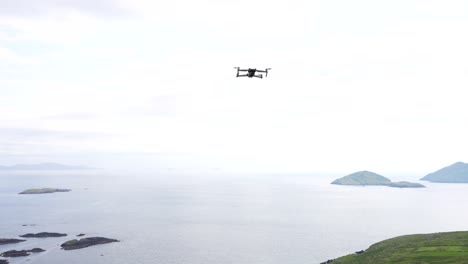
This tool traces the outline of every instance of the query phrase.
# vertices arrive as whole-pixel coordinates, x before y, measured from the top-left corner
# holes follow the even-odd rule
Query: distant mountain
[[[422,178],[421,180],[432,182],[443,183],[468,183],[468,163],[458,162],[446,167],[445,167],[435,172],[429,174]]]
[[[391,182],[391,180],[385,177],[375,173],[367,171],[360,171],[343,177],[336,180],[332,182],[332,184],[343,185],[389,185]]]
[[[0,170],[79,170],[94,169],[89,167],[83,166],[77,166],[65,165],[57,163],[41,163],[39,164],[19,164],[11,166],[0,166]]]

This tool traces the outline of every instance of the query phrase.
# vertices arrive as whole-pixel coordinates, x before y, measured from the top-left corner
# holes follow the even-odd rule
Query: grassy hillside
[[[437,233],[431,234],[408,235],[394,238],[377,243],[373,245],[363,253],[350,255],[339,258],[332,262],[334,264],[410,264],[468,264],[468,231],[462,232]]]

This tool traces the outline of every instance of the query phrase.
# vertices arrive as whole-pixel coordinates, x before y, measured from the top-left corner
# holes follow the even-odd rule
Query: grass
[[[332,264],[456,264],[468,264],[468,232],[454,232],[442,233],[411,235],[403,236],[394,238],[377,243],[373,245],[362,254],[353,254],[336,259]]]

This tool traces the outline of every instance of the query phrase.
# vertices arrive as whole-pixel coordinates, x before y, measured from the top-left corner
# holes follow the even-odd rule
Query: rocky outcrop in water
[[[414,183],[403,181],[399,182],[393,182],[388,185],[389,187],[402,188],[425,188],[425,186],[421,184],[417,183]]]
[[[9,258],[14,257],[20,257],[29,256],[31,252],[32,253],[37,253],[46,251],[40,248],[34,248],[30,250],[19,250],[21,251],[13,250],[7,251],[0,254],[1,257],[5,257]]]
[[[60,237],[67,236],[67,234],[61,233],[55,233],[45,232],[41,232],[36,234],[30,233],[23,235],[19,236],[25,238],[41,238],[56,237]]]
[[[85,238],[77,240],[78,239],[71,240],[64,243],[60,246],[65,250],[74,250],[96,245],[109,243],[116,242],[120,242],[119,240],[106,238],[102,237],[88,237],[90,238]]]
[[[59,192],[67,192],[71,191],[70,189],[66,189],[48,188],[43,188],[41,189],[29,189],[21,192],[18,194],[43,194]]]
[[[7,264],[10,263],[6,260],[4,260],[0,259],[0,264]]]
[[[0,245],[10,244],[23,242],[27,240],[18,239],[14,239],[0,238]]]

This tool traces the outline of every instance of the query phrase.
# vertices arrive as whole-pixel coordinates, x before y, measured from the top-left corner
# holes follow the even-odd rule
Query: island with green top
[[[392,182],[391,181],[391,180],[381,175],[368,171],[359,171],[343,177],[336,180],[332,182],[332,184],[343,185],[387,185]]]
[[[341,185],[366,186],[385,186],[399,188],[424,188],[425,186],[421,184],[417,183],[413,183],[404,181],[400,182],[393,182],[389,179],[383,176],[373,172],[367,171],[359,171],[335,180],[330,184]]]

